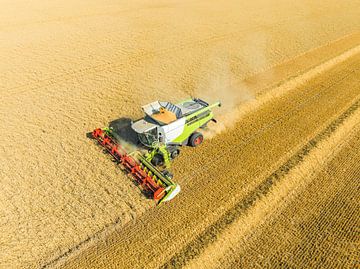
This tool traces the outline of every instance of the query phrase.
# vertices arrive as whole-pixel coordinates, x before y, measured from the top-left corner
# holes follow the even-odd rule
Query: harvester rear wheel
[[[189,145],[193,147],[195,147],[199,145],[203,142],[203,135],[201,133],[197,132],[196,132],[192,134],[189,140]]]

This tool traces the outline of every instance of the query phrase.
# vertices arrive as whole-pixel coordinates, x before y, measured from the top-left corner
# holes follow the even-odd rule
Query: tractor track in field
[[[162,268],[181,267],[185,265],[190,261],[197,257],[208,246],[216,240],[219,233],[220,233],[246,212],[260,199],[268,194],[271,190],[273,185],[281,180],[291,171],[301,163],[306,156],[308,156],[317,145],[331,136],[344,121],[354,113],[360,107],[360,99],[357,97],[355,102],[344,112],[329,124],[316,135],[305,143],[297,152],[292,155],[269,176],[267,177],[243,198],[232,207],[226,211],[226,213],[211,225],[206,228],[187,244],[183,247],[181,251],[170,257],[170,259],[163,263]],[[285,116],[283,115],[264,126],[257,132],[264,132],[268,129],[299,111],[305,106],[327,92],[330,88],[334,88],[338,84],[345,81],[349,76],[353,76],[358,72],[356,68],[349,71],[343,76],[335,80],[325,87],[311,95],[291,109]],[[258,135],[255,133],[255,136],[247,138],[251,140]],[[55,265],[54,261],[47,265]],[[215,165],[216,161],[212,163],[211,167]],[[55,261],[62,263],[61,259]]]
[[[310,154],[313,149],[321,142],[330,137],[344,121],[356,112],[360,106],[360,99],[358,99],[343,113],[322,131],[312,139],[307,142],[301,149],[275,171],[243,199],[240,201],[223,215],[218,221],[211,225],[194,240],[188,244],[179,252],[173,256],[170,260],[163,264],[160,268],[180,268],[186,265],[191,260],[200,255],[201,251],[216,240],[219,234],[235,221],[242,215],[260,199],[265,196],[270,192],[273,185],[280,181],[293,169],[303,161],[306,156]]]

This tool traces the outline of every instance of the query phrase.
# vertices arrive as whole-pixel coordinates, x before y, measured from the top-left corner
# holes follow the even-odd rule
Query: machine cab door
[[[140,142],[144,145],[148,147],[153,147],[154,144],[159,142],[159,138],[158,134],[157,127],[155,127],[151,129],[146,131],[147,132],[139,133],[138,135]]]

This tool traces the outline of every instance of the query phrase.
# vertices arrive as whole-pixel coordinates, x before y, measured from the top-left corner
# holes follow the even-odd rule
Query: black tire
[[[164,160],[162,155],[161,154],[157,154],[152,158],[151,163],[155,166],[160,166],[164,164]]]
[[[170,155],[171,159],[174,159],[179,156],[180,152],[180,151],[181,150],[177,149],[173,151],[172,151]]]
[[[203,142],[203,135],[200,133],[198,132],[196,132],[192,134],[189,140],[189,145],[193,147],[197,147],[198,146]]]
[[[173,174],[167,170],[164,170],[162,173],[163,175],[171,179],[173,178]]]

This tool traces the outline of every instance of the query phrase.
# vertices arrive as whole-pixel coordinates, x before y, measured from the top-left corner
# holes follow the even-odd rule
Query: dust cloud
[[[199,83],[198,87],[194,92],[196,96],[212,102],[217,101],[221,101],[221,107],[218,109],[214,109],[215,117],[218,123],[209,125],[203,132],[206,138],[211,138],[229,128],[232,128],[245,112],[244,107],[256,101],[255,95],[244,81],[245,76],[259,72],[265,69],[268,65],[266,54],[267,40],[266,35],[259,33],[255,33],[245,38],[246,41],[244,46],[240,48],[242,57],[236,60],[232,59],[229,53],[220,52],[211,54],[210,60],[203,67],[207,69],[207,76]],[[236,61],[240,61],[245,67],[246,72],[243,75],[238,73]]]

